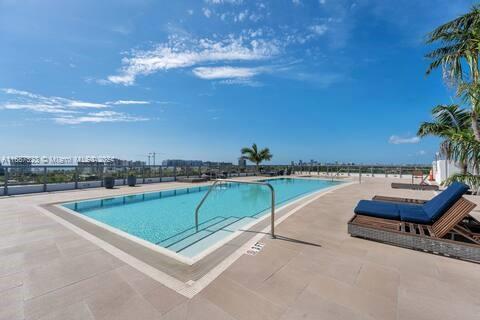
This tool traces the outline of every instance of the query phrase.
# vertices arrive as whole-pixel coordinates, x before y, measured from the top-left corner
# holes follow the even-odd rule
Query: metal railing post
[[[274,239],[275,239],[276,235],[275,237],[275,193],[273,187],[269,184],[267,182],[267,186],[270,188],[271,192],[271,238]]]
[[[142,180],[142,184],[145,184],[145,166],[142,166],[141,169]]]
[[[102,169],[100,172],[100,165],[97,164],[97,173],[99,173],[99,174],[101,185],[102,188],[104,185],[104,181],[103,177],[104,173],[104,168],[102,165]]]
[[[47,168],[48,167],[44,166],[43,171],[43,192],[46,192],[47,190]]]
[[[76,166],[75,169],[74,177],[74,181],[75,189],[78,189],[78,181],[79,175],[78,170],[78,166]]]
[[[7,196],[9,195],[8,188],[9,172],[9,168],[7,167],[5,167],[4,176],[4,195]]]
[[[176,175],[176,165],[174,165],[173,168],[173,176],[175,182],[177,180]]]
[[[162,166],[159,166],[159,182],[162,182],[163,175],[163,171]]]
[[[362,181],[362,169],[360,165],[359,167],[359,181],[360,185]]]
[[[399,177],[402,178],[402,167],[400,167],[399,171],[400,169],[400,172]]]

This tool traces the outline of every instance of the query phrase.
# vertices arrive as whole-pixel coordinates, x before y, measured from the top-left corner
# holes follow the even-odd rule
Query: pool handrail
[[[195,212],[195,222],[196,232],[198,232],[198,216],[200,207],[202,206],[206,199],[214,188],[219,184],[217,183],[225,182],[245,184],[251,184],[267,186],[271,192],[271,237],[275,239],[275,225],[274,227],[275,219],[275,192],[273,187],[270,183],[261,181],[248,181],[229,179],[216,179],[210,187],[205,195],[201,200],[197,206]]]

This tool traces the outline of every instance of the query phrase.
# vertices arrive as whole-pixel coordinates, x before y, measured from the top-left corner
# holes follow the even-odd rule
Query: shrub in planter
[[[132,187],[136,185],[136,177],[137,176],[129,174],[131,175],[128,175],[127,180],[127,184]]]

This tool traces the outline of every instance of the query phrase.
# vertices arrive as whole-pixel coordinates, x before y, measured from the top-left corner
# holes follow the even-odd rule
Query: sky
[[[418,139],[415,135],[420,122],[431,120],[430,109],[438,104],[458,103],[453,89],[444,85],[440,70],[425,77],[428,61],[423,56],[432,48],[424,44],[426,34],[434,28],[468,11],[475,1],[459,0],[334,0],[274,0],[270,1],[224,0],[171,1],[139,0],[57,0],[0,0],[0,156],[69,156],[98,155],[146,161],[148,152],[157,152],[156,159],[194,159],[236,162],[242,147],[256,143],[261,147],[269,147],[273,156],[271,163],[284,164],[300,160],[307,161],[399,164],[432,162],[438,149],[439,140],[435,138]]]

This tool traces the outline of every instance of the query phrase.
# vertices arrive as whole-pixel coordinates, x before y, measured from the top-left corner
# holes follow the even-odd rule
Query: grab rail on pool
[[[275,238],[274,222],[275,220],[275,192],[273,187],[270,183],[257,181],[245,181],[229,179],[216,179],[210,187],[205,195],[199,203],[196,208],[195,213],[195,222],[196,232],[198,232],[198,215],[200,207],[202,206],[208,196],[218,183],[225,182],[229,182],[243,184],[251,184],[267,186],[271,192],[271,238]]]

